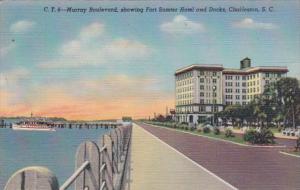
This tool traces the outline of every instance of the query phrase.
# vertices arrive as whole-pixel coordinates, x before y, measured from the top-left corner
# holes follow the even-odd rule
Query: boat
[[[51,123],[43,121],[20,121],[22,122],[15,123],[12,125],[12,129],[15,130],[32,131],[49,131],[51,132],[56,131],[54,127],[51,124]]]

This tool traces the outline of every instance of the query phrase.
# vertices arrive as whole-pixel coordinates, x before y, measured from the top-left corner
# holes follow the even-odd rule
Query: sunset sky
[[[196,63],[205,64],[222,64],[226,67],[238,68],[240,60],[246,57],[251,57],[253,66],[288,66],[290,71],[287,75],[300,78],[300,1],[294,1],[237,1],[201,1],[175,2],[167,1],[158,5],[158,1],[144,2],[131,1],[127,2],[68,2],[63,3],[55,2],[50,3],[34,2],[0,2],[0,116],[12,116],[25,115],[29,116],[31,112],[39,116],[57,116],[69,119],[106,119],[119,118],[126,115],[138,118],[152,117],[154,112],[165,114],[166,106],[174,108],[174,71],[181,67]],[[51,13],[43,11],[46,6],[82,8],[91,7],[101,7],[105,8],[114,7],[177,7],[186,6],[203,7],[207,6],[240,7],[274,7],[274,12],[262,13],[123,13],[95,13],[91,14],[73,13]]]

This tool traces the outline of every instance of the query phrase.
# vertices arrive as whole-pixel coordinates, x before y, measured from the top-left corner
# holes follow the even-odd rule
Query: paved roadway
[[[300,158],[293,157],[285,155],[279,153],[280,148],[249,147],[237,145],[231,143],[213,140],[207,138],[175,131],[159,127],[155,127],[145,124],[138,124],[143,128],[157,137],[169,145],[204,167],[226,181],[241,190],[300,190]]]
[[[131,170],[128,170],[127,177],[125,180],[126,184],[125,190],[203,190],[234,190],[235,188],[225,182],[209,172],[204,168],[200,166],[183,155],[142,128],[134,124],[132,134],[132,142],[130,162],[129,161]]]

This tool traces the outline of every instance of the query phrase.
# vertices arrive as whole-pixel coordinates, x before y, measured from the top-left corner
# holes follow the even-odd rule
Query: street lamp
[[[213,110],[212,114],[213,112],[213,118],[212,122],[213,126],[215,125],[214,118],[215,120],[214,116],[215,108],[215,92],[217,87],[215,86],[213,86],[212,90],[213,88],[213,105],[212,110],[213,108],[212,112]]]
[[[291,95],[290,100],[292,108],[292,112],[293,116],[292,114],[293,128],[295,129],[296,128],[295,123],[295,112],[294,103],[294,99],[292,97],[295,97],[295,90],[296,89],[292,88],[290,89],[291,93],[292,96]]]

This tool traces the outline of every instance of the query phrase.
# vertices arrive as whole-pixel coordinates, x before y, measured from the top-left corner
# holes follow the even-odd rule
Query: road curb
[[[298,158],[300,158],[300,156],[288,153],[287,152],[279,151],[279,153],[290,156]]]

